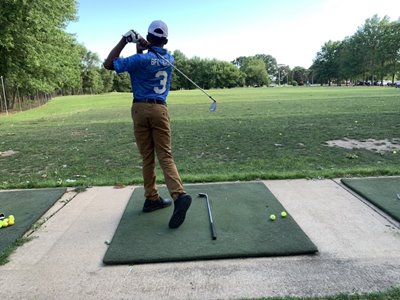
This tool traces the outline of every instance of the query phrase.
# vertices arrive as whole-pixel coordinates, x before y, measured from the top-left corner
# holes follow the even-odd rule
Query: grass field
[[[382,175],[400,175],[400,152],[378,153],[366,150],[351,150],[327,146],[325,141],[346,138],[364,140],[369,139],[400,139],[400,90],[387,87],[300,87],[296,88],[250,88],[215,90],[209,92],[218,100],[218,110],[212,114],[208,110],[210,100],[199,91],[171,91],[168,101],[173,131],[173,144],[174,158],[184,182],[297,178],[309,178]],[[141,183],[141,159],[134,144],[130,114],[131,94],[114,94],[62,97],[54,99],[42,107],[8,116],[0,115],[0,152],[11,150],[19,152],[10,156],[0,156],[0,188],[49,187],[55,186],[106,185]],[[160,183],[164,179],[158,169]]]

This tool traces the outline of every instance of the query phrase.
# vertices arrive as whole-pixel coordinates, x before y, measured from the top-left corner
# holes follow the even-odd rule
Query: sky
[[[133,29],[146,36],[149,24],[154,20],[163,20],[169,27],[169,41],[166,47],[169,51],[181,50],[187,58],[195,57],[231,61],[240,56],[252,56],[256,54],[270,54],[276,59],[278,64],[288,65],[292,68],[298,66],[309,68],[321,47],[330,40],[339,41],[354,34],[365,22],[369,18],[376,14],[381,18],[387,16],[393,21],[400,19],[400,0],[394,0],[282,0],[204,0],[200,1],[180,0],[150,0],[146,1],[124,0],[78,0],[78,20],[67,25],[67,32],[74,34],[79,42],[83,44],[89,51],[96,52],[103,61],[127,30]],[[135,45],[129,43],[121,54],[126,57],[135,53]]]

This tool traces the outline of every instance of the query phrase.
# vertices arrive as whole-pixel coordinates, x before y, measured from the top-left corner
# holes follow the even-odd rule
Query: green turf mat
[[[351,179],[341,179],[342,183],[372,203],[382,210],[395,219],[400,222],[400,199],[397,197],[400,197],[400,177],[385,177],[383,178],[373,178]]]
[[[0,212],[4,213],[7,216],[14,215],[15,219],[15,225],[0,229],[0,255],[18,239],[22,237],[39,218],[64,194],[66,190],[65,188],[56,188],[54,189],[43,189],[14,191],[4,191],[0,192]]]
[[[123,215],[103,260],[104,264],[121,264],[197,260],[225,258],[252,257],[305,254],[317,252],[317,248],[305,234],[289,214],[286,218],[282,218],[278,215],[285,209],[268,189],[265,185],[259,182],[246,183],[209,184],[189,185],[185,186],[186,191],[192,196],[193,200],[184,224],[176,230],[168,229],[168,223],[173,210],[173,206],[150,213],[142,213],[143,199],[143,188],[135,189]],[[197,197],[198,193],[208,193],[217,234],[217,239],[212,241],[206,199]],[[162,196],[169,197],[165,187],[160,190]],[[278,216],[276,220],[272,221],[268,218],[272,213]]]

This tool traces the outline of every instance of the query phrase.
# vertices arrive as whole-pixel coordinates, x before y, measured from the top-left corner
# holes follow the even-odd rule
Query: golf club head
[[[198,197],[207,197],[207,194],[205,193],[198,193]]]
[[[210,106],[209,108],[210,112],[214,112],[216,110],[217,106],[217,105],[216,101],[213,101]]]

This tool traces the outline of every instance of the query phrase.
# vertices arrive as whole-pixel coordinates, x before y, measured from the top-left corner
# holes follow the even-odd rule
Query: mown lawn
[[[209,99],[199,91],[172,91],[168,99],[173,131],[174,158],[184,182],[297,178],[325,178],[351,176],[400,175],[400,152],[378,153],[366,150],[350,150],[327,146],[325,141],[346,138],[364,140],[369,138],[391,140],[400,138],[400,90],[388,87],[301,87],[295,88],[246,88],[209,91],[218,102],[218,110],[213,113],[208,112]],[[8,116],[0,115],[0,152],[11,150],[19,152],[11,156],[0,156],[0,188],[93,185],[107,185],[141,183],[141,159],[135,147],[130,116],[131,95],[112,93],[102,95],[61,97],[51,100],[46,106]],[[163,180],[160,170],[159,181]]]

